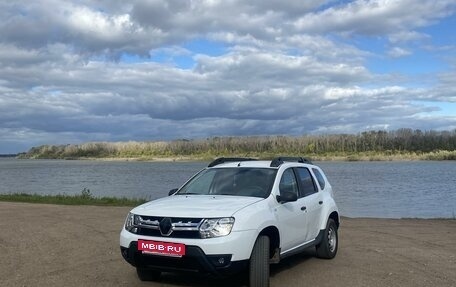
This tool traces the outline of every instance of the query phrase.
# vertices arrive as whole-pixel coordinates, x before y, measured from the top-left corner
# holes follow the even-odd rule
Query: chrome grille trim
[[[204,219],[190,219],[192,218],[181,220],[174,222],[175,218],[171,218],[172,222],[172,230],[175,231],[199,231],[199,226],[203,223]],[[158,219],[153,220],[149,219],[146,219],[139,215],[138,215],[138,219],[139,223],[135,224],[136,227],[145,228],[156,230],[159,230],[159,226],[160,222]],[[196,221],[194,220],[198,220],[197,222],[193,222],[191,221]]]

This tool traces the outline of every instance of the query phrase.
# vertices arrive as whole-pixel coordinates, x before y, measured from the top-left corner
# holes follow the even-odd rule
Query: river
[[[448,161],[407,161],[405,162],[316,162],[324,170],[333,187],[338,205],[342,215],[350,217],[369,217],[392,218],[414,217],[419,218],[454,218],[456,211],[456,162]],[[207,162],[151,162],[117,161],[20,160],[0,158],[0,194],[12,193],[45,194],[50,195],[65,194],[69,195],[78,194],[85,188],[89,188],[93,195],[153,199],[166,196],[169,190],[180,186],[192,175],[206,166]]]

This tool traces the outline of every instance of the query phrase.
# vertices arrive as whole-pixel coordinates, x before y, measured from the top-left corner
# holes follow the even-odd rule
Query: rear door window
[[[300,192],[302,197],[315,193],[318,191],[316,187],[312,177],[309,170],[307,168],[299,167],[297,168],[296,168],[298,175],[300,183]]]
[[[299,198],[298,188],[298,184],[292,168],[285,170],[282,176],[279,187],[280,191],[284,191],[296,193]]]

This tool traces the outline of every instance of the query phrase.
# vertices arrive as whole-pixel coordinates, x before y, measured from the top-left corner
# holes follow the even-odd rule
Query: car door
[[[301,209],[303,205],[302,198],[299,198],[299,184],[293,168],[289,168],[284,171],[280,181],[279,188],[282,192],[286,190],[294,192],[298,195],[298,200],[293,202],[280,203],[275,210],[278,222],[280,222],[279,227],[280,232],[282,253],[289,251],[305,242],[306,228],[306,217]]]
[[[319,232],[321,215],[322,215],[322,194],[319,190],[317,185],[312,176],[310,170],[304,167],[296,167],[295,170],[298,177],[301,201],[304,208],[304,212],[306,225],[306,231],[305,238],[307,242],[316,238]]]

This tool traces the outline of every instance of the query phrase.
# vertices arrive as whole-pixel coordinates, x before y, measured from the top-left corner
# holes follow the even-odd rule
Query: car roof
[[[249,161],[245,161],[229,162],[219,164],[213,167],[214,168],[221,168],[232,167],[230,168],[239,167],[251,167],[266,168],[270,168],[271,161],[253,160]]]
[[[221,163],[216,165],[208,168],[231,168],[246,167],[267,168],[277,169],[281,166],[289,167],[296,166],[314,166],[313,164],[296,162],[284,162],[277,166],[271,166],[272,161],[270,160],[250,160],[246,161],[238,160],[240,161],[236,161]]]

